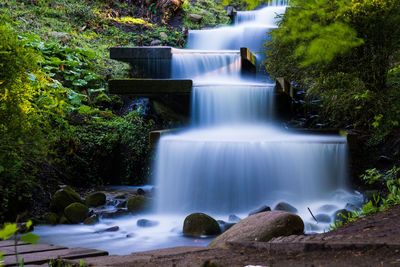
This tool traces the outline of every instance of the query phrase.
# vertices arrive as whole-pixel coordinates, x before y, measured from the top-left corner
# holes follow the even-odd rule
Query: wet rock
[[[57,214],[52,212],[50,212],[46,213],[43,217],[43,221],[44,220],[46,224],[56,225],[58,222],[59,218]]]
[[[127,195],[123,194],[119,194],[121,195],[118,195],[114,198],[117,199],[126,199],[127,197]]]
[[[293,213],[297,213],[299,211],[296,208],[289,204],[285,202],[281,202],[277,204],[274,209],[275,210],[285,211]]]
[[[150,46],[158,46],[162,44],[162,41],[157,39],[154,39],[150,44]]]
[[[229,223],[222,220],[217,220],[218,223],[221,230],[221,232],[225,232],[226,231],[234,225],[236,224],[234,223]]]
[[[129,214],[129,211],[127,209],[119,208],[119,209],[112,211],[108,211],[101,213],[101,217],[104,218],[115,218]]]
[[[64,213],[68,220],[72,223],[79,223],[84,221],[88,216],[89,212],[89,208],[85,205],[81,203],[73,203],[69,205],[64,209]]]
[[[138,188],[140,189],[137,189],[136,194],[139,195],[145,195],[146,193],[142,188]]]
[[[97,233],[110,232],[114,232],[119,231],[119,226],[114,226],[112,227],[111,227],[101,230],[94,232]]]
[[[271,208],[268,206],[264,205],[256,209],[251,211],[248,216],[250,216],[258,213],[267,211],[271,211]]]
[[[336,211],[333,214],[334,221],[339,221],[343,223],[346,223],[347,221],[346,217],[347,219],[348,214],[352,213],[351,212],[345,209],[340,209]]]
[[[127,202],[127,207],[128,211],[133,212],[139,212],[148,209],[150,205],[150,199],[140,195],[130,198]]]
[[[331,212],[338,209],[338,207],[334,205],[329,204],[325,204],[327,205],[324,205],[318,208],[317,210],[320,212]]]
[[[186,217],[184,221],[183,230],[183,234],[185,235],[194,236],[198,236],[203,235],[210,236],[219,234],[221,231],[217,221],[213,218],[206,214],[202,213],[193,213]]]
[[[319,223],[330,223],[331,221],[331,216],[330,216],[326,214],[317,214],[315,217]]]
[[[202,21],[203,17],[203,16],[196,14],[190,14],[188,15],[190,20],[195,23],[200,23]]]
[[[85,197],[85,201],[88,206],[93,207],[97,207],[106,204],[106,195],[102,192],[96,192],[89,194]]]
[[[158,221],[154,221],[146,219],[139,219],[137,222],[137,226],[142,227],[153,227],[158,225],[159,223]]]
[[[242,220],[241,218],[235,215],[229,215],[228,221],[231,222],[237,223],[238,222]]]
[[[212,248],[225,247],[227,242],[237,241],[238,242],[249,242],[254,241],[265,242],[275,237],[302,234],[304,230],[304,224],[301,218],[294,214],[284,211],[266,211],[268,212],[263,212],[247,217],[236,224],[224,233],[220,235],[207,246]]]
[[[52,211],[59,212],[63,212],[66,207],[71,204],[75,202],[80,202],[81,204],[82,200],[79,194],[77,193],[71,188],[67,186],[55,192],[50,203],[50,208]]]
[[[93,225],[99,222],[99,219],[97,215],[94,215],[96,216],[89,217],[85,219],[83,223],[86,225]]]

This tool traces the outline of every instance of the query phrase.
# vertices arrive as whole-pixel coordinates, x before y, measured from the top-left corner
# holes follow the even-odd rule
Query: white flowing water
[[[320,232],[329,228],[329,223],[313,223],[308,207],[316,214],[321,213],[332,216],[336,210],[344,208],[347,203],[358,204],[360,197],[346,190],[346,172],[347,150],[345,138],[340,136],[310,135],[291,132],[273,124],[273,85],[264,77],[264,82],[240,78],[240,47],[248,47],[253,52],[261,51],[268,30],[276,27],[275,15],[284,12],[285,8],[276,1],[274,5],[257,11],[239,12],[235,25],[209,30],[189,32],[188,50],[173,49],[172,77],[177,78],[189,78],[194,80],[192,99],[192,124],[187,130],[161,137],[158,145],[154,169],[155,195],[155,210],[148,214],[129,215],[118,219],[103,219],[95,226],[76,225],[72,226],[38,226],[35,232],[42,237],[41,241],[73,247],[86,247],[106,250],[113,254],[125,254],[138,251],[184,245],[207,245],[211,239],[183,237],[181,231],[184,218],[191,212],[205,212],[217,219],[228,221],[228,216],[234,214],[244,219],[251,210],[264,205],[275,206],[280,200],[294,205],[306,224],[305,232]],[[144,218],[157,221],[159,225],[144,229],[136,225],[138,219]],[[102,232],[101,230],[115,225],[119,226],[119,232]]]

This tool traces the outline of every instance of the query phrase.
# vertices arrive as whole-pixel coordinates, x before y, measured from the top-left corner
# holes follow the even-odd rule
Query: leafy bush
[[[69,119],[73,130],[65,136],[64,145],[59,152],[61,158],[65,158],[64,164],[67,173],[70,178],[68,182],[75,185],[82,186],[88,186],[110,184],[143,184],[149,176],[150,156],[150,151],[148,141],[148,135],[150,131],[154,126],[152,120],[148,121],[140,114],[134,111],[122,117],[118,117],[109,112],[104,112],[93,109],[87,106],[82,106],[76,111],[72,112]]]
[[[400,30],[391,26],[400,21],[400,1],[347,1],[341,0],[329,1],[325,0],[319,1],[314,0],[306,1],[294,0],[289,2],[289,7],[284,15],[280,16],[279,28],[271,30],[271,40],[265,44],[267,56],[265,63],[266,69],[273,77],[286,77],[298,90],[307,92],[309,100],[321,100],[317,106],[313,105],[306,108],[318,114],[319,118],[314,122],[332,127],[352,127],[362,130],[370,135],[369,146],[375,146],[383,142],[387,135],[399,125],[400,105],[399,100],[400,94],[397,68],[389,69],[398,61],[398,49],[400,49]]]
[[[22,42],[18,40],[17,36],[8,25],[0,22],[0,133],[0,201],[3,207],[0,213],[0,222],[6,217],[12,217],[31,206],[31,198],[40,185],[34,178],[38,161],[42,160],[47,155],[49,146],[55,139],[52,130],[55,119],[60,118],[65,104],[62,97],[65,92],[59,84],[41,71],[37,62],[42,59],[30,48],[26,48]]]
[[[377,195],[373,194],[373,200],[371,200],[363,206],[360,210],[356,210],[347,214],[340,214],[343,218],[334,222],[334,225],[331,225],[330,229],[336,229],[341,226],[346,222],[352,222],[360,218],[370,215],[379,211],[385,210],[395,205],[400,205],[400,167],[393,166],[393,168],[385,172],[378,171],[377,169],[369,169],[365,171],[365,174],[361,175],[361,178],[369,184],[381,183],[386,185],[387,192],[381,196],[380,194]]]

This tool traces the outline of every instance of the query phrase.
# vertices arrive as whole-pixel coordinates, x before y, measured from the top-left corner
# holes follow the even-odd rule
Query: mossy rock
[[[106,195],[102,192],[95,192],[90,194],[89,194],[85,197],[85,201],[87,205],[91,207],[95,207],[103,205],[106,203]]]
[[[94,215],[96,216],[89,217],[85,219],[83,223],[86,225],[93,225],[99,222],[99,219],[97,215]]]
[[[69,205],[64,209],[64,213],[68,220],[72,223],[79,223],[84,221],[88,216],[89,212],[89,208],[85,205],[81,203],[73,203]]]
[[[71,223],[65,215],[61,216],[61,217],[59,221],[60,224],[71,224]]]
[[[50,209],[55,212],[62,212],[69,205],[75,202],[82,202],[82,200],[79,194],[69,187],[67,186],[55,192],[50,203]]]
[[[127,202],[127,207],[128,211],[133,212],[139,212],[148,209],[150,206],[150,199],[146,197],[140,195],[130,198]]]
[[[183,234],[191,236],[197,236],[204,235],[209,236],[216,235],[221,233],[221,230],[219,226],[217,221],[208,215],[203,213],[193,213],[186,217],[184,221],[183,230]]]
[[[50,212],[46,213],[43,217],[43,218],[46,224],[56,225],[58,221],[59,218],[57,214],[52,212]]]

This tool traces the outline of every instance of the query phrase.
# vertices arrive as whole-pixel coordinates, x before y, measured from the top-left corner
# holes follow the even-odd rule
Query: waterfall
[[[240,56],[239,51],[235,50],[231,51],[205,51],[173,49],[172,60],[172,78],[191,78],[195,80],[201,80],[207,77],[227,76],[238,79],[240,75]]]
[[[154,172],[157,189],[156,206],[157,213],[178,214],[187,214],[193,210],[215,214],[245,213],[261,205],[272,205],[281,199],[295,204],[302,214],[306,206],[324,199],[328,201],[335,191],[346,187],[346,165],[347,151],[345,138],[338,136],[308,135],[290,132],[273,124],[273,87],[264,76],[262,84],[258,79],[240,79],[239,47],[247,47],[254,52],[259,52],[267,37],[267,30],[276,27],[275,15],[284,12],[286,7],[275,1],[275,5],[271,5],[256,11],[238,12],[236,25],[209,30],[189,31],[188,50],[174,50],[172,70],[174,78],[192,78],[194,82],[192,93],[192,122],[190,127],[180,132],[164,136],[160,140],[157,148]],[[340,200],[338,206],[345,206]]]
[[[218,85],[212,84],[196,85],[193,87],[192,100],[192,121],[193,125],[200,126],[248,123],[255,122],[264,121],[272,117],[273,100],[273,85],[257,84],[225,84],[223,83]]]

